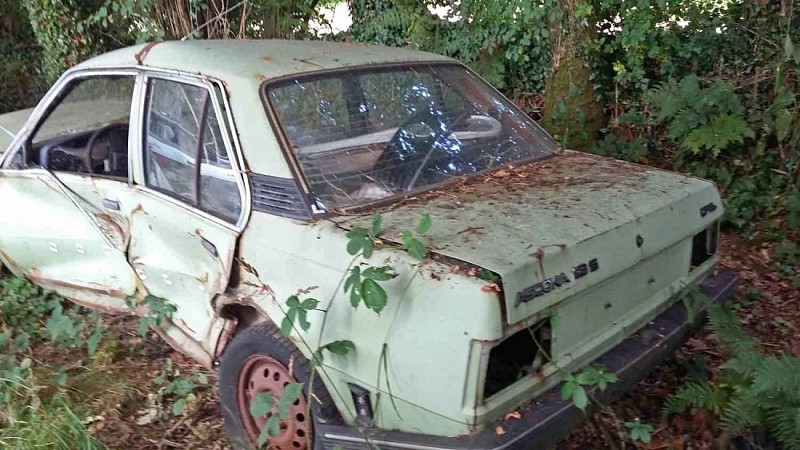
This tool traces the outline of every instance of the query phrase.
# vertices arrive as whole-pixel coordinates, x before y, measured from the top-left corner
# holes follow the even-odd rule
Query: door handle
[[[216,246],[205,238],[201,236],[201,243],[205,250],[213,256],[218,258],[218,252]]]
[[[118,201],[107,199],[103,199],[102,202],[103,207],[106,209],[118,211],[120,210],[120,205]]]

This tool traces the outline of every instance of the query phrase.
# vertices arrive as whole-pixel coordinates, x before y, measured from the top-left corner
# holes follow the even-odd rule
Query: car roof
[[[90,59],[78,65],[76,69],[86,69],[131,66],[138,65],[204,75],[224,80],[244,77],[261,81],[303,73],[365,65],[411,62],[456,61],[443,56],[414,50],[356,43],[288,40],[187,40],[158,42],[138,45],[109,52]]]

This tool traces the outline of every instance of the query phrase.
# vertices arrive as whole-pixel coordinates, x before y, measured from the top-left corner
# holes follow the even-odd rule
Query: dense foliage
[[[769,238],[785,240],[800,223],[800,192],[798,181],[800,136],[798,67],[800,59],[800,26],[791,26],[797,2],[758,0],[604,0],[600,1],[516,0],[510,1],[388,0],[348,0],[353,23],[348,31],[329,38],[412,47],[449,55],[466,62],[536,118],[544,115],[544,123],[564,145],[635,161],[656,163],[716,180],[726,193],[728,223],[752,231],[766,231]],[[13,14],[3,19],[0,38],[0,56],[7,88],[0,96],[0,112],[34,104],[42,88],[68,67],[89,56],[114,48],[151,39],[198,38],[320,38],[310,23],[326,23],[320,8],[338,2],[313,0],[300,1],[160,0],[91,0],[23,0],[24,8],[6,1]]]

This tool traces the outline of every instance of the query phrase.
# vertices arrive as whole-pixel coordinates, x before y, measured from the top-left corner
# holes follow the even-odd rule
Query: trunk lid
[[[545,160],[471,179],[418,195],[383,212],[384,239],[400,243],[400,230],[412,229],[423,214],[431,215],[433,227],[426,236],[433,252],[490,270],[502,278],[507,323],[513,324],[611,277],[695,234],[719,218],[722,213],[721,201],[715,187],[709,182],[675,173],[578,152],[566,151]],[[371,214],[333,218],[344,228],[369,227]]]
[[[17,134],[24,126],[31,113],[33,112],[33,108],[8,113],[0,115],[0,154],[4,153]]]

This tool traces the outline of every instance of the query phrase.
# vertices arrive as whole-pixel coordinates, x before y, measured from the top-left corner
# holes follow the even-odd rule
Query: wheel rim
[[[239,375],[237,390],[237,401],[241,418],[246,432],[252,441],[256,442],[269,417],[273,414],[277,414],[277,404],[285,386],[290,383],[296,383],[295,379],[284,365],[273,358],[266,355],[255,355],[248,358],[243,365]],[[277,450],[308,449],[309,418],[307,416],[307,402],[303,393],[290,407],[288,417],[280,421],[280,430],[277,436],[267,438],[268,448]],[[270,412],[260,417],[253,417],[250,413],[250,407],[258,393],[270,393],[275,400],[275,404]]]

